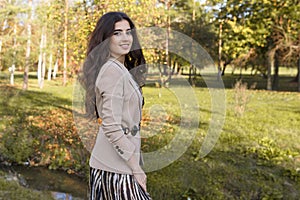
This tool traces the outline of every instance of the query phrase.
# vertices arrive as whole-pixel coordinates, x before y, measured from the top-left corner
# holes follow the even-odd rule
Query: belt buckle
[[[135,125],[134,125],[131,131],[131,133],[134,137],[136,135],[139,130],[139,128]]]
[[[130,132],[128,127],[124,128],[123,127],[123,131],[125,135],[128,135],[129,133]]]

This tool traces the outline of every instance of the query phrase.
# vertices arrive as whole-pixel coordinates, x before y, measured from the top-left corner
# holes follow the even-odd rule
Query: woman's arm
[[[133,154],[135,149],[135,145],[125,136],[121,126],[124,97],[124,82],[126,77],[123,71],[115,63],[109,63],[104,65],[99,74],[100,77],[96,81],[96,98],[102,98],[102,107],[100,108],[97,101],[97,110],[101,113],[102,121],[102,128],[105,135],[109,141],[113,146],[120,156],[127,161],[131,158]],[[101,97],[97,97],[99,95]]]

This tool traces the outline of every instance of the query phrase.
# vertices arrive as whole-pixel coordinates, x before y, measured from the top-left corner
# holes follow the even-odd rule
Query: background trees
[[[299,62],[300,29],[299,16],[300,5],[299,0],[289,0],[281,1],[275,0],[253,1],[224,0],[204,1],[191,0],[187,1],[177,0],[155,0],[135,1],[129,0],[123,1],[111,0],[102,1],[98,0],[66,1],[51,0],[47,1],[29,0],[25,1],[19,0],[2,0],[0,4],[0,71],[6,71],[10,69],[12,85],[14,70],[24,71],[24,80],[23,89],[28,89],[28,72],[34,72],[38,79],[37,83],[42,89],[44,78],[49,80],[63,74],[63,84],[67,84],[67,77],[72,78],[78,71],[85,56],[86,43],[89,35],[99,17],[106,12],[118,10],[126,12],[135,22],[138,28],[156,26],[167,29],[165,31],[175,30],[190,36],[204,47],[216,62],[224,74],[226,66],[230,65],[238,69],[252,68],[253,73],[263,74],[267,79],[267,89],[278,89],[279,67],[297,67]],[[166,42],[164,51],[146,50],[145,55],[149,63],[157,63],[158,70],[161,75],[166,75],[166,82],[170,77],[170,73],[186,71],[191,81],[198,69],[168,51],[168,46]]]
[[[279,65],[287,67],[298,65],[296,62],[299,58],[299,17],[295,16],[299,13],[300,5],[300,1],[296,0],[291,0],[279,1],[275,0],[253,1],[244,1],[228,0],[221,8],[218,18],[225,24],[224,27],[226,34],[224,34],[224,55],[227,55],[224,60],[235,60],[237,65],[240,67],[246,67],[250,65],[257,70],[264,74],[267,78],[267,90],[278,89],[278,83]]]

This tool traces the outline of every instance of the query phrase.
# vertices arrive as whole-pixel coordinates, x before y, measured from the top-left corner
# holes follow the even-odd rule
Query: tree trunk
[[[225,72],[227,65],[226,61],[223,65],[222,72],[222,76],[226,75],[225,74]]]
[[[224,74],[224,71],[222,69],[222,20],[219,25],[219,35],[218,50],[218,80],[220,80],[222,75]]]
[[[3,43],[2,41],[3,37],[2,33],[3,35],[2,31],[4,31],[7,24],[7,19],[5,15],[3,22],[3,24],[1,28],[1,32],[0,43],[0,72],[1,72],[3,68],[2,63],[2,47]],[[7,2],[10,4],[11,2],[12,1]]]
[[[191,86],[195,87],[195,83],[193,75],[194,76],[196,75],[194,73],[195,69],[194,71],[194,67],[191,63],[189,69],[189,80],[188,78],[190,85],[193,85]]]
[[[3,67],[2,64],[2,34],[1,32],[0,45],[0,72],[1,72]],[[7,22],[7,19],[4,19],[3,26],[1,28],[3,31],[5,28],[5,26]]]
[[[162,73],[161,78],[162,86],[166,86],[166,84],[169,78],[171,72],[170,67],[171,67],[170,64],[169,46],[169,40],[171,28],[170,13],[170,9],[171,3],[169,0],[164,2],[167,8],[167,24],[166,41],[166,45],[165,54],[166,52],[165,63],[167,64],[163,65],[163,75]]]
[[[1,72],[3,67],[2,64],[2,55],[1,57],[2,51],[2,38],[0,38],[0,72]]]
[[[42,55],[42,64],[41,79],[41,83],[40,88],[43,88],[44,84],[46,69],[46,54],[45,49]],[[44,37],[44,47],[46,47],[46,34]]]
[[[267,54],[268,58],[268,63],[267,78],[267,90],[272,90],[272,69],[274,69],[274,60],[275,60],[274,58],[276,50],[275,48],[271,49],[270,49]]]
[[[43,64],[43,55],[45,39],[45,27],[43,27],[42,30],[41,38],[40,43],[40,50],[39,55],[38,68],[37,72],[38,82],[39,87],[42,88],[43,86],[43,68],[42,70]]]
[[[299,56],[298,63],[298,92],[300,92],[300,58]]]
[[[189,76],[188,80],[190,84],[190,85],[195,86],[195,83],[193,77],[192,78],[193,72],[193,66],[194,68],[193,63],[194,63],[193,48],[193,41],[192,42],[191,45],[191,56],[192,58],[189,69]],[[194,39],[195,31],[194,26],[196,14],[195,7],[195,0],[193,0],[193,4],[192,21],[192,25],[191,36],[192,40],[193,40]]]
[[[27,42],[26,53],[25,60],[25,64],[23,80],[23,90],[27,90],[28,88],[28,79],[29,67],[30,59],[31,41],[31,26],[32,10],[33,10],[32,4],[32,0],[28,0],[28,4],[32,9],[30,12],[29,17],[29,21],[27,25],[27,38],[28,36]]]
[[[53,69],[53,79],[56,79],[56,75],[58,70],[58,57],[56,58],[56,61],[54,66],[54,69]],[[58,55],[57,55],[58,56]]]
[[[14,31],[13,46],[13,60],[12,65],[9,70],[10,72],[10,84],[13,85],[14,85],[14,75],[15,69],[16,53],[16,45],[17,37],[16,39],[17,31],[17,26],[15,22],[14,27]]]
[[[63,85],[65,86],[67,82],[67,42],[68,26],[68,0],[65,0],[65,13],[64,30],[64,62],[63,79]]]
[[[279,88],[278,89],[279,85],[279,62],[277,53],[275,53],[275,57],[273,58],[275,58],[274,63],[274,73],[273,82],[272,89],[274,90],[278,90]]]
[[[53,56],[52,52],[51,50],[49,57],[49,63],[48,72],[48,76],[47,80],[50,81],[51,80],[52,70]]]

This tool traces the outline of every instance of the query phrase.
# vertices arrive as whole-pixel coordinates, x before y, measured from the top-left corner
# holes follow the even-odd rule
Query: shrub
[[[5,157],[10,161],[13,162],[22,163],[28,160],[31,155],[32,155],[33,151],[33,141],[32,136],[28,130],[21,127],[19,128],[16,126],[9,131],[5,133],[2,137],[0,148],[3,155]]]
[[[234,86],[234,110],[236,115],[238,116],[242,116],[244,113],[246,109],[246,106],[249,101],[249,95],[247,91],[247,83],[243,83],[242,80],[240,80],[236,82]]]

